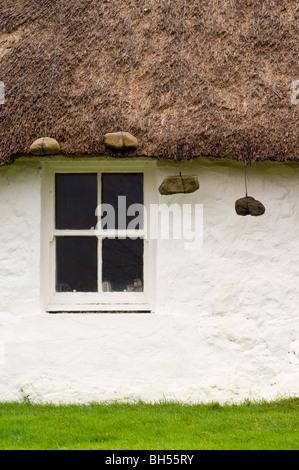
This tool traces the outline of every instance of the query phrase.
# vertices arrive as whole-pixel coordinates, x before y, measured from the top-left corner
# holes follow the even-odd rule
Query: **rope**
[[[246,205],[248,212],[249,210],[248,193],[248,186],[247,179],[248,181],[247,168],[249,166],[251,166],[251,163],[245,162],[245,169],[244,173],[245,185],[246,201]]]
[[[181,128],[182,106],[182,99],[184,80],[183,68],[184,62],[185,33],[186,15],[187,0],[184,0],[182,19],[181,45],[179,69],[178,106],[177,111],[177,134],[178,138],[177,145],[177,150],[175,158],[179,171],[179,175],[182,183],[183,191],[185,194],[185,188],[183,179],[180,167],[180,162],[183,152],[182,144],[179,140],[181,136]]]
[[[244,174],[245,178],[245,186],[246,198],[248,197],[248,193],[247,182],[247,165],[245,162],[245,176]]]
[[[187,0],[184,0],[183,12],[182,17],[182,30],[181,49],[180,56],[179,79],[179,96],[178,100],[177,121],[177,134],[179,138],[181,135],[181,125],[182,105],[183,83],[183,74],[184,56],[185,36],[186,10],[187,4]],[[176,159],[179,160],[181,156],[182,152],[182,147],[179,142],[177,145],[177,154]]]
[[[52,68],[50,81],[49,92],[48,100],[46,108],[45,119],[45,124],[44,137],[47,137],[48,128],[48,124],[50,111],[50,105],[51,101],[54,82],[57,59],[57,56],[60,39],[60,35],[62,23],[63,1],[65,0],[60,0],[60,4],[58,14],[58,25],[55,44],[54,51],[54,56],[52,64]]]

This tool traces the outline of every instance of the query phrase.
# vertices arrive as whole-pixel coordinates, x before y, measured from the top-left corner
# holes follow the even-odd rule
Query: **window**
[[[114,162],[106,161],[94,163],[87,162],[83,164],[79,162],[61,163],[44,163],[43,219],[43,247],[42,251],[43,267],[42,285],[47,312],[146,311],[152,311],[153,291],[152,287],[153,247],[145,231],[145,209],[154,199],[153,162],[144,162],[136,163],[130,161]]]

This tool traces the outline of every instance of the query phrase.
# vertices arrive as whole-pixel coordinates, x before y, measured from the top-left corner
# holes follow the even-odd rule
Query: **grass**
[[[114,403],[110,404],[71,405],[37,405],[29,403],[0,403],[0,450],[7,450],[177,450],[299,450],[299,397],[272,402],[262,402],[258,403],[246,402],[240,405],[221,405],[217,403],[193,405],[186,405],[169,402],[154,404],[139,403],[129,404]]]

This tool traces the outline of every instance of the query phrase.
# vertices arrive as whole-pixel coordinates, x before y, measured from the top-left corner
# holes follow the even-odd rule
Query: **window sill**
[[[92,313],[96,314],[107,313],[119,314],[128,313],[153,313],[153,310],[150,305],[137,305],[131,305],[102,305],[101,306],[93,305],[48,305],[45,312],[52,314],[85,314]]]

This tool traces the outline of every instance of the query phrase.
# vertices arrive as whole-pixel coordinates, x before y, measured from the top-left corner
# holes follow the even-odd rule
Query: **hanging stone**
[[[138,146],[138,140],[134,136],[127,132],[117,132],[113,133],[108,133],[104,135],[104,144],[108,147],[116,150],[127,149],[136,149]]]
[[[259,216],[264,214],[265,212],[265,208],[263,204],[259,201],[254,199],[253,197],[247,196],[236,201],[235,206],[236,213],[241,216],[245,216],[249,215],[254,216]]]
[[[38,139],[34,141],[30,148],[30,152],[32,155],[41,156],[52,155],[56,155],[60,153],[60,146],[58,142],[54,139],[49,137],[44,137]]]
[[[159,187],[159,191],[161,195],[170,195],[180,193],[190,193],[194,192],[199,189],[199,184],[197,175],[179,175],[177,176],[171,176],[166,178]]]

